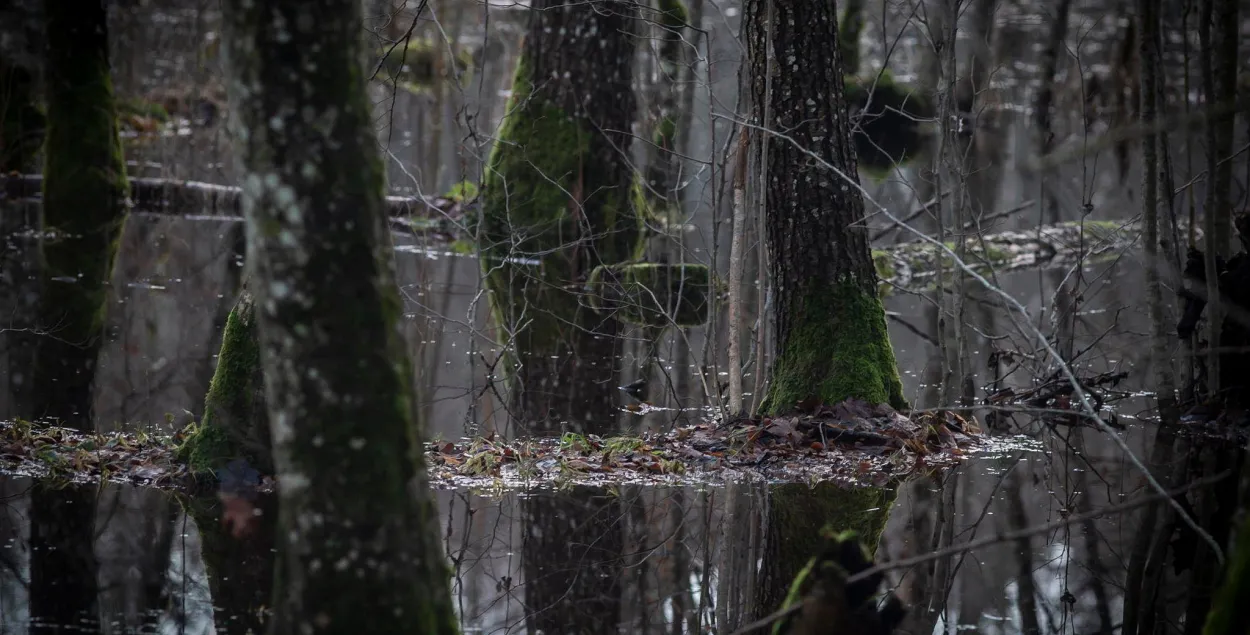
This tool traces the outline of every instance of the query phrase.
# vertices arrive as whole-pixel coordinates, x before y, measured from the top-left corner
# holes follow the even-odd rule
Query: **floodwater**
[[[441,489],[436,492],[444,550],[451,565],[456,606],[466,633],[729,633],[755,616],[761,566],[770,557],[768,511],[774,484],[742,482],[722,485],[549,489],[538,491]],[[941,579],[926,565],[890,571],[886,583],[912,610],[901,632],[1062,633],[1111,633],[1120,624],[1129,547],[1139,528],[1133,511],[1093,514],[1144,492],[1141,473],[1106,433],[1059,419],[1019,415],[995,425],[991,433],[1020,442],[900,486],[876,555],[879,561],[897,560],[949,545],[1084,514],[1090,518],[958,554],[941,562]],[[250,535],[230,536],[221,500],[111,484],[52,489],[21,476],[0,476],[0,632],[213,633],[262,632],[271,589],[273,500],[254,501],[261,515]],[[100,356],[94,410],[97,429],[172,431],[199,417],[223,325],[242,272],[241,225],[210,210],[136,211],[122,240],[108,313],[109,338]],[[1142,261],[1129,251],[1082,266],[1024,270],[989,277],[1028,311],[1021,315],[970,279],[963,297],[969,381],[978,399],[997,387],[1025,388],[1056,371],[1038,341],[1039,333],[1069,358],[1082,377],[1123,370],[1128,378],[1103,392],[1131,452],[1142,457],[1153,432],[1146,391],[1156,362],[1150,359]],[[444,439],[512,430],[488,383],[492,345],[477,261],[449,245],[424,245],[399,232],[393,234],[408,340],[423,415],[432,433]],[[485,65],[466,86],[410,95],[375,89],[394,193],[437,193],[479,170],[502,106],[519,42],[522,8],[492,8]],[[987,213],[1035,203],[997,223],[996,229],[1028,229],[1042,220],[1130,220],[1136,213],[1140,166],[1119,166],[1113,150],[1099,152],[1042,177],[1028,170],[1030,68],[1022,61],[1001,77],[1002,102],[988,127],[991,142],[973,148],[977,171],[966,187]],[[706,368],[709,383],[723,382],[725,327],[722,315],[712,325],[666,335],[656,352],[664,374],[649,365],[641,333],[626,332],[617,359],[623,385],[646,376],[654,409],[643,416],[622,408],[617,422],[622,431],[665,430],[675,423],[714,415],[697,372]],[[118,12],[117,90],[138,96],[189,79],[211,97],[220,76],[204,44],[217,36],[213,13],[159,2],[144,4],[160,21]],[[1055,143],[1105,130],[1111,121],[1080,113],[1080,75],[1115,78],[1114,46],[1126,23],[1091,0],[1074,3],[1069,45],[1079,63],[1061,64]],[[729,132],[722,110],[735,102],[737,3],[700,3],[711,42],[702,59],[687,157],[716,157]],[[917,406],[936,406],[940,339],[932,289],[891,289],[886,301],[891,335],[908,398]],[[129,149],[131,175],[234,183],[234,171],[220,123],[200,121]],[[725,210],[711,206],[712,175],[694,165],[681,197],[693,227],[679,246],[691,260],[727,266]],[[1016,3],[1005,3],[997,21],[1000,59],[1032,55],[1047,22]],[[866,187],[898,217],[930,196],[913,166]],[[481,5],[448,1],[441,16],[447,36],[482,44]],[[905,28],[895,62],[918,73],[917,34]],[[6,214],[3,263],[21,262],[24,240]],[[885,28],[871,18],[873,56],[900,31],[901,17]],[[0,384],[0,419],[9,416],[11,383]],[[1185,590],[1178,578],[1165,581],[1166,594]],[[1179,162],[1176,183],[1190,182],[1191,172]],[[1186,139],[1172,138],[1179,157],[1191,149]],[[751,290],[747,322],[755,320],[757,299]],[[0,348],[0,372],[16,373]],[[882,15],[881,3],[869,2],[868,16]],[[753,365],[744,379],[750,393],[756,379]],[[961,56],[980,50],[961,39]]]

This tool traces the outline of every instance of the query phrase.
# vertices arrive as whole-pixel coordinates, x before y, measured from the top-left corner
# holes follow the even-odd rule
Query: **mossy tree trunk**
[[[509,346],[504,361],[510,392],[510,416],[523,431],[535,434],[558,434],[562,428],[590,432],[610,429],[615,421],[617,320],[594,311],[581,289],[595,266],[630,261],[640,254],[645,203],[629,155],[636,102],[631,83],[637,5],[621,0],[581,2],[538,0],[532,6],[529,30],[519,59],[507,111],[484,176],[479,251],[500,330],[499,341]]]
[[[265,389],[279,489],[279,531],[272,633],[452,633],[457,631],[444,557],[440,549],[410,386],[411,367],[396,324],[401,312],[385,225],[384,176],[365,87],[361,5],[354,0],[260,3],[232,0],[223,5],[224,45],[236,146],[243,174],[243,201]]]
[[[784,131],[790,140],[773,137],[767,145],[768,181],[764,186],[767,244],[776,305],[774,326],[778,355],[770,374],[772,379],[761,409],[764,414],[786,413],[810,398],[830,405],[851,397],[901,407],[905,406],[863,220],[865,207],[857,187],[844,178],[855,178],[857,168],[845,98],[835,3],[747,0],[743,11],[754,123],[769,130]],[[856,531],[874,550],[894,495],[893,488],[841,489],[830,483],[818,487],[782,486],[771,491],[769,517],[771,557],[765,559],[757,614],[775,611],[792,579],[817,551],[822,527]],[[831,64],[805,64],[801,60],[833,60]],[[766,105],[772,120],[762,120]]]
[[[756,122],[768,129],[784,131],[794,142],[773,138],[768,145],[769,182],[765,184],[766,228],[772,278],[776,291],[775,332],[779,354],[771,374],[773,378],[762,410],[767,413],[784,412],[812,396],[829,405],[850,397],[902,407],[905,403],[877,287],[877,275],[872,260],[862,198],[856,186],[844,178],[855,178],[857,168],[845,102],[834,3],[771,3],[771,20],[765,15],[769,0],[752,0],[746,4],[746,35]],[[769,43],[776,61],[771,71],[771,94],[766,95]],[[834,64],[798,65],[787,60],[834,59]],[[760,121],[768,98],[773,121]]]
[[[615,425],[619,374],[614,357],[620,346],[617,319],[596,311],[583,289],[594,267],[630,261],[640,256],[645,203],[629,155],[636,104],[631,81],[637,15],[636,4],[619,0],[582,2],[535,0],[501,131],[484,175],[479,250],[502,342],[510,345],[503,360],[511,419],[523,433],[556,436],[565,430],[607,434]],[[525,593],[529,632],[595,633],[620,622],[622,532],[620,500],[586,488],[564,493],[539,493],[523,500]]]
[[[56,417],[65,425],[85,430],[92,428],[91,409],[94,372],[103,337],[107,290],[117,245],[126,215],[127,180],[117,128],[108,52],[107,11],[105,3],[96,1],[83,3],[48,3],[45,7],[45,76],[47,111],[43,189],[43,227],[47,234],[42,245],[43,268],[40,323],[50,334],[38,340],[34,361],[31,411],[23,414],[29,417]]]

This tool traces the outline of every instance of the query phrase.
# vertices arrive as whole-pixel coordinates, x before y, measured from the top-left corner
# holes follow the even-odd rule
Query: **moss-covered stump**
[[[274,469],[268,417],[266,409],[254,301],[251,294],[244,288],[230,313],[223,331],[217,366],[207,395],[202,420],[191,428],[187,437],[179,448],[178,455],[197,474],[209,474],[240,457],[265,474],[273,474]]]
[[[929,137],[925,131],[925,122],[933,118],[934,111],[927,97],[895,80],[889,69],[866,77],[850,76],[845,78],[846,98],[852,117],[858,117],[858,122],[853,139],[860,168],[872,175],[884,175],[895,167],[922,156],[927,147]]]
[[[36,91],[33,73],[28,69],[10,63],[0,56],[0,172],[11,172],[28,173],[34,171],[35,159],[44,139],[45,118],[36,101]]]
[[[601,265],[592,271],[587,286],[590,302],[595,309],[619,320],[642,326],[663,327],[672,325],[683,326],[698,326],[708,320],[709,297],[713,289],[707,265],[691,264],[630,263],[619,265]]]
[[[616,320],[599,315],[583,297],[585,285],[594,266],[636,261],[642,248],[647,208],[637,174],[622,156],[629,153],[636,101],[631,83],[636,6],[626,2],[582,3],[542,0],[534,4],[527,37],[518,61],[507,111],[486,169],[481,193],[482,223],[476,227],[482,264],[502,342],[510,342],[501,369],[509,385],[510,415],[532,434],[558,434],[564,427],[598,432],[615,423],[613,392],[601,388],[615,383]]]
[[[446,80],[466,82],[469,76],[467,71],[473,67],[473,55],[465,49],[457,48],[454,57],[451,52],[452,48],[444,41],[427,38],[413,37],[405,43],[393,48],[389,46],[380,49],[376,53],[381,72],[374,78],[389,81],[396,81],[407,90],[418,92],[428,88],[437,82]]]
[[[802,585],[802,574],[823,550],[827,535],[850,531],[855,532],[871,556],[875,551],[897,492],[895,485],[879,488],[847,488],[833,482],[825,482],[812,487],[805,484],[788,484],[772,486],[769,491],[768,530],[764,563],[757,599],[757,614],[763,616],[783,606],[794,588],[796,597],[808,588]]]
[[[124,161],[118,136],[108,54],[107,7],[102,3],[51,3],[45,7],[47,122],[43,192],[43,287],[40,320],[52,337],[41,338],[35,355],[32,391],[38,396],[29,417],[54,417],[85,428],[91,425],[92,386],[99,348],[102,340],[107,291],[118,239],[124,224],[127,186]]]

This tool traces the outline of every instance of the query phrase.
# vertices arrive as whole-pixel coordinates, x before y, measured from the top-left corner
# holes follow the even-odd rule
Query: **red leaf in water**
[[[439,449],[441,453],[446,454],[450,454],[454,452],[455,448],[454,444],[447,442],[442,445]]]
[[[219,498],[223,503],[221,521],[235,539],[241,539],[251,534],[255,529],[258,518],[255,507],[251,501],[245,498],[225,493],[219,493]]]

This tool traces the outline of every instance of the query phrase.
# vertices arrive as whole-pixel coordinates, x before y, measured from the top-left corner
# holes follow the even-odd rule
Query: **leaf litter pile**
[[[439,488],[524,487],[548,484],[683,484],[757,478],[781,482],[813,482],[832,479],[849,485],[878,485],[922,471],[953,465],[972,451],[992,449],[996,442],[982,435],[976,424],[948,411],[921,411],[909,417],[888,407],[851,399],[835,405],[802,407],[793,415],[699,423],[663,433],[610,437],[569,433],[557,438],[505,440],[494,436],[426,444],[426,458],[432,484]],[[126,433],[88,434],[68,429],[20,421],[0,423],[0,471],[67,482],[112,482],[166,488],[188,488],[201,486],[188,468],[174,457],[181,437]],[[270,489],[275,482],[266,474],[263,489]]]
[[[427,448],[427,460],[433,483],[443,487],[520,486],[549,483],[590,484],[648,484],[710,482],[753,477],[776,481],[808,482],[834,480],[851,485],[877,485],[921,471],[953,465],[970,452],[990,445],[976,424],[948,411],[922,412],[909,417],[885,405],[872,405],[855,398],[837,404],[802,407],[793,415],[762,418],[738,418],[723,422],[701,423],[658,434],[635,437],[605,437],[568,433],[557,439],[524,439],[509,441],[493,437],[430,444]]]
[[[178,487],[187,485],[192,479],[187,466],[174,459],[177,438],[143,433],[122,433],[88,434],[68,428],[35,424],[25,421],[0,422],[0,471],[54,481],[81,483],[92,482],[109,482],[157,487]]]

